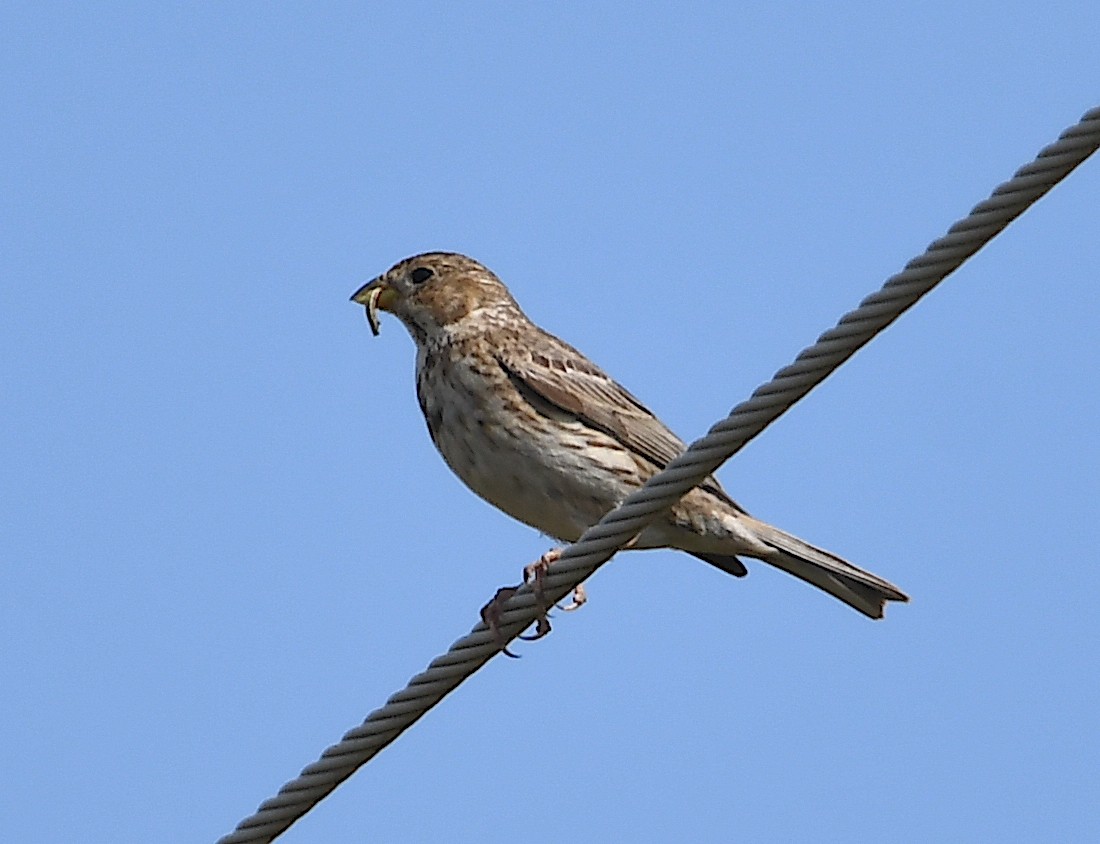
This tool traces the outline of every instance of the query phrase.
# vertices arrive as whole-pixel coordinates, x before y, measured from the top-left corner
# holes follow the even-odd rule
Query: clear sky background
[[[465,251],[498,271],[534,319],[588,353],[692,440],[1100,99],[1100,7],[1096,3],[402,4],[7,4],[0,16],[3,113],[0,122],[0,839],[24,842],[214,841],[475,623],[479,606],[551,544],[468,494],[433,451],[413,397],[413,344],[392,318],[375,340],[348,295],[398,259],[430,248]],[[514,661],[496,659],[286,834],[286,843],[380,841],[1020,841],[1100,839],[1100,718],[1097,507],[1100,502],[1099,161],[1093,159],[718,473],[748,509],[893,580],[913,596],[877,624],[759,563],[740,582],[671,551],[620,555],[590,582],[591,603]]]

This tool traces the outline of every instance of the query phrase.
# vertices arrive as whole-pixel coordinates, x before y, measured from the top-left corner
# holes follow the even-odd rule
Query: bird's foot
[[[519,636],[526,641],[535,641],[542,638],[551,632],[546,598],[544,588],[546,572],[551,564],[559,559],[561,555],[561,548],[555,548],[545,553],[535,562],[524,568],[524,582],[532,585],[532,589],[535,596],[539,611],[536,621],[536,629],[534,634],[527,636]]]
[[[524,583],[533,585],[533,591],[539,604],[544,607],[546,602],[544,588],[546,573],[550,565],[560,559],[562,548],[555,548],[545,553],[535,562],[526,566],[523,573]]]
[[[481,619],[489,628],[504,654],[511,658],[520,658],[520,655],[512,653],[508,648],[500,626],[503,607],[509,599],[519,591],[520,586],[512,586],[499,588],[493,598],[480,611]]]
[[[530,584],[538,606],[535,631],[532,635],[520,635],[519,638],[525,641],[537,641],[551,632],[551,627],[544,587],[546,573],[550,565],[561,557],[561,549],[552,549],[524,569],[524,584]],[[521,586],[509,586],[498,589],[493,598],[480,611],[481,618],[493,634],[505,655],[512,658],[519,658],[519,654],[514,654],[508,649],[501,627],[501,622],[504,605],[520,590]],[[586,601],[583,586],[578,586],[574,593],[573,603],[563,609],[571,611],[577,608]]]

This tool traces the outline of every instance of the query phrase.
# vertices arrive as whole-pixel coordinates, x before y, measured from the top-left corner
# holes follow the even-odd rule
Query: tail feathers
[[[819,588],[873,619],[883,618],[885,604],[889,601],[908,602],[908,597],[891,583],[857,567],[839,557],[769,525],[757,521],[753,526],[757,538],[776,552],[762,559],[767,562]]]
[[[693,556],[708,563],[725,572],[736,577],[743,577],[748,574],[748,570],[738,557],[731,555],[722,555],[702,553],[692,553]]]

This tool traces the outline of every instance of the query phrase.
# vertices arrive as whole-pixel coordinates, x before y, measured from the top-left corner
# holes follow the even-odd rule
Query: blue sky
[[[688,439],[696,437],[1098,100],[1100,8],[1095,3],[745,4],[97,4],[94,8],[45,3],[0,11],[0,220],[0,637],[0,837],[13,841],[209,841],[223,834],[475,623],[477,608],[549,544],[468,494],[433,451],[413,398],[413,344],[391,318],[375,340],[348,295],[397,259],[432,248],[465,251],[498,271],[534,320],[588,352]],[[590,582],[591,603],[514,661],[495,660],[285,835],[286,843],[449,840],[602,841],[1096,840],[1100,835],[1096,503],[1100,499],[1097,197],[1100,161],[1091,161],[718,473],[748,509],[893,580],[913,596],[877,624],[759,564],[740,582],[671,551],[620,555]]]

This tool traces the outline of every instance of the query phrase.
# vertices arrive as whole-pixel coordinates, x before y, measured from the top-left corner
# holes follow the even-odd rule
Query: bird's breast
[[[509,515],[555,538],[572,541],[644,480],[637,459],[611,437],[588,426],[568,412],[546,407],[536,409],[522,397],[493,356],[452,349],[425,350],[418,355],[417,396],[432,440],[448,465],[473,492]]]

